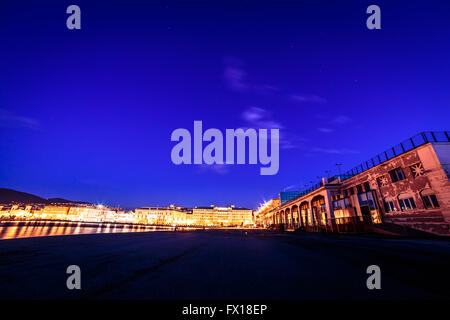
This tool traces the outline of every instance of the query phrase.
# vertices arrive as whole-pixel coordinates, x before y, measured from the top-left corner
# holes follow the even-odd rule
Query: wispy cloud
[[[199,170],[197,170],[201,173],[206,173],[210,172],[223,175],[229,173],[229,166],[228,166],[225,164],[215,164],[207,165],[209,164],[204,164],[199,166]]]
[[[349,123],[351,120],[348,116],[342,115],[340,115],[330,121],[332,122],[332,123],[341,125]]]
[[[230,88],[237,91],[241,91],[245,90],[249,87],[245,82],[246,72],[242,69],[236,66],[227,66],[224,71],[224,76],[226,81]]]
[[[262,108],[256,107],[251,107],[244,111],[242,115],[243,119],[247,121],[251,125],[258,128],[277,129],[282,129],[283,125],[280,123],[271,119],[272,115],[270,112]]]
[[[331,128],[327,128],[321,127],[322,128],[317,128],[318,131],[324,133],[331,133],[335,131],[335,130]]]
[[[252,88],[258,93],[265,94],[272,93],[280,91],[281,90],[277,87],[273,85],[269,85],[265,84],[267,85],[253,85]]]
[[[301,142],[301,139],[295,135],[288,135],[282,132],[280,132],[280,148],[283,149],[294,149],[298,147],[298,142]]]
[[[39,122],[35,119],[29,117],[19,116],[5,109],[0,108],[0,127],[18,128],[37,129],[39,128]]]
[[[358,154],[359,152],[359,151],[351,149],[344,148],[340,149],[332,148],[316,148],[312,149],[312,152],[320,153],[333,154]]]
[[[290,149],[297,148],[298,144],[306,140],[294,134],[288,132],[283,124],[271,118],[273,117],[272,113],[262,108],[256,107],[251,107],[243,112],[242,117],[246,122],[249,127],[256,129],[262,128],[265,129],[280,129],[279,136],[280,149]],[[270,139],[270,133],[267,138]],[[241,129],[248,129],[245,127]]]
[[[329,116],[328,116],[324,114],[316,114],[316,117],[321,120],[321,122],[328,125],[327,127],[321,127],[317,128],[318,131],[324,133],[331,133],[335,132],[338,128],[339,127],[347,124],[351,122],[351,118],[345,115],[340,115],[336,116],[333,118],[329,119]]]
[[[265,83],[266,84],[255,84],[247,79],[247,71],[243,68],[244,63],[240,60],[234,57],[227,57],[225,60],[224,78],[229,88],[235,91],[249,91],[260,94],[266,94],[279,91],[279,88],[273,85]]]
[[[235,57],[226,57],[225,59],[224,78],[229,88],[235,91],[244,92],[249,92],[261,94],[279,93],[281,97],[286,97],[296,102],[304,103],[321,104],[327,103],[327,99],[321,96],[314,94],[292,94],[290,95],[282,92],[284,91],[277,86],[264,82],[264,84],[258,84],[253,81],[249,80],[247,76],[248,74],[244,67],[244,63],[239,59]]]
[[[317,95],[299,94],[294,94],[290,96],[292,100],[293,100],[297,102],[306,103],[323,104],[327,102],[327,99]]]

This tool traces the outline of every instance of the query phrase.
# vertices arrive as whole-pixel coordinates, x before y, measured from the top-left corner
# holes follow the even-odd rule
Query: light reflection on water
[[[83,234],[106,233],[144,232],[157,231],[171,231],[174,229],[170,227],[143,226],[127,224],[101,223],[64,222],[40,221],[16,221],[12,222],[0,222],[0,239],[7,239],[32,237],[53,236]]]

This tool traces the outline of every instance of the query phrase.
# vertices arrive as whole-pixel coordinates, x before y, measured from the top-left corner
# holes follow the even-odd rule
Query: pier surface
[[[450,291],[446,284],[450,283],[450,242],[445,240],[401,239],[381,237],[278,233],[258,231],[197,231],[193,232],[156,232],[76,235],[0,240],[0,299],[200,299],[377,299],[450,298]],[[68,290],[66,286],[66,268],[70,265],[77,265],[81,267],[82,290]],[[381,290],[368,290],[366,286],[367,275],[366,270],[369,265],[378,265],[381,269]]]

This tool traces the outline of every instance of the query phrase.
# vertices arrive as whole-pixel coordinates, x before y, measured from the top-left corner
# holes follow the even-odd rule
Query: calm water
[[[25,221],[21,222],[17,221],[11,222],[0,222],[0,239],[7,239],[33,237],[52,236],[101,233],[115,233],[138,232],[163,231],[173,231],[173,227],[140,226],[128,224],[100,223],[65,222]]]

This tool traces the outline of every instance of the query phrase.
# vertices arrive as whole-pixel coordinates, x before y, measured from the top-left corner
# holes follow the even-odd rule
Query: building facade
[[[310,189],[299,193],[296,198],[283,202],[277,207],[265,214],[264,219],[266,225],[280,225],[286,228],[302,228],[313,231],[323,230],[340,231],[348,230],[348,225],[393,224],[441,235],[450,235],[450,143],[449,132],[423,132],[381,153],[344,174],[327,179],[323,178],[321,182]]]
[[[218,207],[213,205],[209,207],[196,207],[192,209],[181,207],[177,207],[172,205],[168,207],[146,207],[135,209],[135,219],[136,223],[140,223],[156,225],[184,226],[211,227],[235,227],[250,226],[254,225],[252,210],[244,208],[237,208],[233,206],[225,207]]]
[[[135,209],[135,222],[139,223],[155,225],[188,225],[192,224],[192,211],[186,208],[171,205],[167,207],[144,207]]]
[[[101,205],[94,205],[71,203],[66,203],[64,204],[50,204],[46,205],[42,204],[35,204],[31,205],[27,204],[17,204],[3,205],[0,209],[0,219],[7,220],[49,220],[68,221],[91,222],[106,222],[129,223],[134,223],[134,213],[124,211],[119,208],[112,208]]]
[[[269,221],[265,219],[266,215],[279,206],[281,202],[281,197],[279,198],[275,198],[265,202],[259,206],[259,208],[255,211],[254,215],[255,223],[258,226],[263,227],[267,227],[270,225],[270,221]]]
[[[206,226],[231,227],[237,227],[254,226],[253,210],[245,208],[231,206],[225,207],[219,207],[212,205],[209,207],[194,207],[192,214],[192,219],[195,225]]]
[[[0,219],[29,219],[38,217],[39,212],[44,208],[44,205],[38,204],[6,204],[4,205],[0,205]]]

